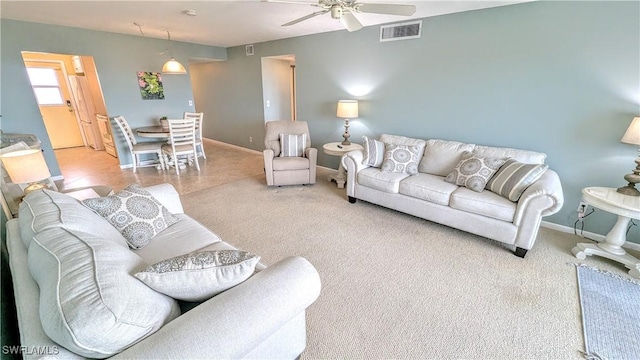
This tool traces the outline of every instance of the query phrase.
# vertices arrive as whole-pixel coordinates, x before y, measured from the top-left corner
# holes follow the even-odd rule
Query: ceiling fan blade
[[[330,10],[321,10],[323,11],[318,11],[305,16],[289,22],[281,25],[284,26],[288,26],[296,24],[303,21],[307,20],[316,16],[324,14],[328,12]]]
[[[361,29],[363,26],[358,19],[354,16],[352,12],[348,11],[344,11],[340,17],[340,21],[345,28],[350,32],[356,31]]]
[[[357,12],[366,13],[372,13],[393,15],[412,16],[416,11],[416,7],[413,5],[389,4],[379,4],[363,3],[361,4],[357,4],[355,8]]]

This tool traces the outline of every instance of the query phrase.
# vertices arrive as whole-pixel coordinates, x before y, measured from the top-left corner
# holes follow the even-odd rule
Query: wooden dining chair
[[[195,119],[169,119],[170,142],[162,146],[162,153],[171,157],[177,174],[179,175],[179,165],[178,161],[179,156],[186,156],[189,164],[194,162],[198,171],[200,171],[196,147],[196,142]],[[169,164],[168,159],[165,159],[165,163]]]
[[[183,118],[188,119],[192,118],[196,120],[196,148],[200,147],[200,152],[199,156],[202,156],[206,161],[206,156],[203,145],[203,138],[202,134],[203,122],[203,113],[201,112],[198,113],[194,112],[184,112]]]
[[[154,163],[144,164],[141,161],[140,155],[149,154],[156,154],[158,157],[158,161],[161,169],[164,170],[165,166],[162,154],[162,146],[165,142],[137,142],[132,130],[124,116],[115,116],[114,119],[116,123],[119,127],[123,134],[131,154],[134,174],[137,170],[137,167],[150,166],[157,166]]]

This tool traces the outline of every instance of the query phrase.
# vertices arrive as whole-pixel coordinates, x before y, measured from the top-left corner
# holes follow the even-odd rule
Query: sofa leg
[[[528,250],[518,247],[516,247],[515,254],[517,256],[521,258],[524,258]]]
[[[356,198],[354,197],[348,196],[348,199],[349,203],[356,203]]]

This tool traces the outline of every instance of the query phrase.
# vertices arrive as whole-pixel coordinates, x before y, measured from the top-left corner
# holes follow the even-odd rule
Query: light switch
[[[189,106],[193,106],[193,101],[191,100],[189,100],[188,103]]]

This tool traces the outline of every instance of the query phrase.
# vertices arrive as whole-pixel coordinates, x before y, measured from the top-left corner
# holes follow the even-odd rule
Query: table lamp
[[[628,185],[617,189],[617,192],[620,193],[631,196],[640,196],[640,191],[634,185],[640,182],[640,149],[638,149],[639,157],[634,161],[637,165],[631,174],[624,175],[624,180],[628,181]],[[635,117],[632,121],[622,138],[620,142],[640,146],[640,117]]]
[[[13,183],[27,183],[28,185],[23,191],[25,195],[33,191],[47,187],[38,182],[51,176],[44,158],[40,149],[29,149],[16,151],[4,154],[1,157],[2,162],[10,178]]]
[[[343,135],[344,139],[341,145],[349,145],[351,144],[348,139],[350,136],[348,131],[349,125],[349,119],[358,118],[358,100],[339,100],[337,108],[337,118],[345,118],[345,131]]]

